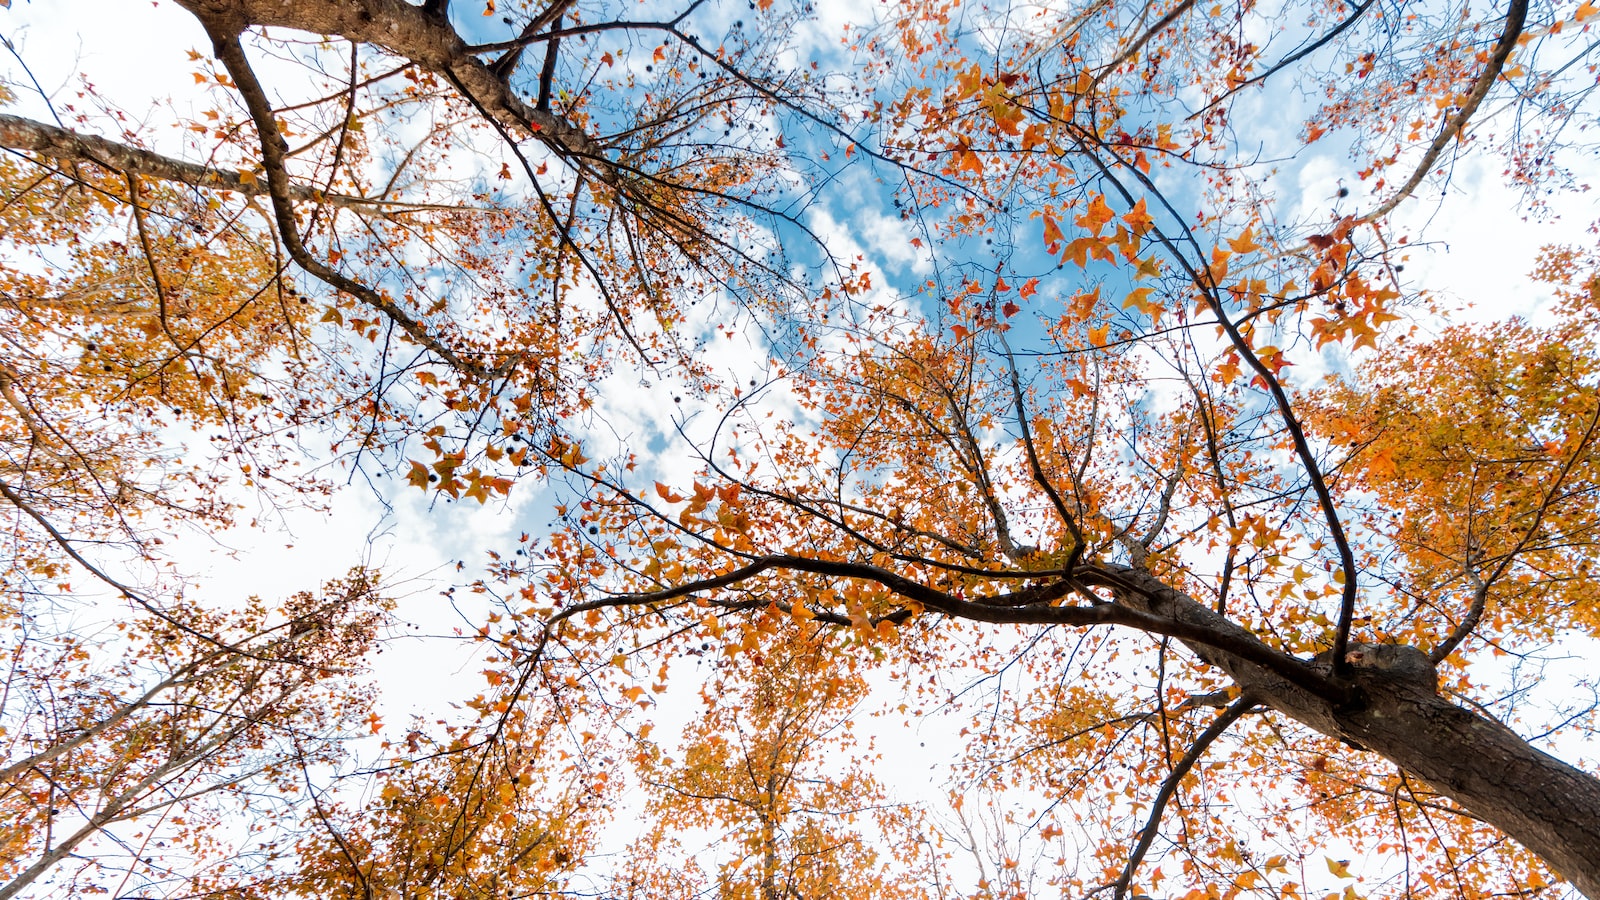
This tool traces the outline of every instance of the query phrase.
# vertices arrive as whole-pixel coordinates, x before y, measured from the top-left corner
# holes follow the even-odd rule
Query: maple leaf
[[[1076,239],[1068,243],[1063,253],[1062,260],[1073,262],[1081,268],[1086,268],[1090,258],[1099,259],[1109,263],[1114,263],[1116,258],[1110,245],[1098,237],[1086,237]]]
[[[1077,217],[1074,222],[1087,229],[1093,234],[1098,236],[1103,228],[1115,215],[1105,200],[1104,195],[1095,193],[1091,198],[1089,206],[1085,213]]]
[[[1132,308],[1141,313],[1149,315],[1153,311],[1159,311],[1159,304],[1148,303],[1147,297],[1154,292],[1155,288],[1147,287],[1137,289],[1129,293],[1122,304],[1124,309]]]
[[[1234,253],[1248,253],[1260,249],[1259,245],[1255,242],[1253,229],[1247,228],[1241,235],[1228,241],[1230,250]]]
[[[413,486],[419,488],[426,489],[433,477],[428,467],[419,462],[413,461],[407,476],[407,482]]]
[[[1121,217],[1133,234],[1142,235],[1151,229],[1154,225],[1154,221],[1147,211],[1145,197],[1140,197],[1129,211]]]
[[[1236,352],[1229,351],[1218,366],[1212,376],[1213,380],[1217,381],[1223,384],[1228,384],[1237,379],[1241,371],[1240,366],[1241,361]]]
[[[1057,252],[1064,235],[1055,217],[1048,210],[1043,213],[1044,230],[1043,239],[1048,252],[1053,254]]]
[[[911,722],[945,677],[895,698],[882,685],[933,669],[982,687],[988,716],[952,752],[975,778],[950,803],[984,879],[978,890],[1025,897],[1084,880],[1175,897],[1292,893],[1286,856],[1246,856],[1263,821],[1282,845],[1404,849],[1406,872],[1376,871],[1366,882],[1488,895],[1545,891],[1560,873],[1600,896],[1600,873],[1581,838],[1600,817],[1595,779],[1555,762],[1460,699],[1507,689],[1474,648],[1523,653],[1600,630],[1594,587],[1600,365],[1592,253],[1553,250],[1539,264],[1558,301],[1543,324],[1453,325],[1448,310],[1399,303],[1402,245],[1384,217],[1418,203],[1429,175],[1474,163],[1484,113],[1561,74],[1563,58],[1520,50],[1591,26],[1590,0],[1532,23],[1487,5],[1371,30],[1335,6],[1299,9],[1307,35],[1338,33],[1348,71],[1239,42],[1274,29],[1275,7],[1037,7],[1021,29],[966,1],[908,4],[822,61],[814,34],[769,0],[754,0],[718,42],[651,0],[635,15],[536,3],[482,35],[436,8],[370,4],[367,18],[330,16],[313,0],[179,4],[216,43],[189,53],[197,96],[160,102],[181,112],[166,142],[96,93],[91,120],[0,117],[4,231],[0,363],[0,422],[15,457],[0,487],[11,565],[8,733],[22,734],[5,811],[12,894],[61,883],[94,894],[159,870],[174,894],[318,896],[519,895],[915,897],[956,882],[925,803],[891,801],[875,783],[871,742],[854,743],[863,709]],[[438,503],[397,505],[395,516],[439,515],[463,495],[485,503],[524,478],[541,488],[518,516],[551,524],[538,538],[457,533],[461,637],[494,657],[480,683],[404,737],[379,734],[384,765],[308,814],[343,743],[379,728],[359,673],[387,628],[371,582],[291,598],[122,588],[114,568],[88,572],[122,597],[109,640],[74,628],[106,599],[81,589],[89,548],[133,548],[160,583],[191,583],[171,533],[241,528],[255,510],[325,503],[352,478],[389,478],[385,458]],[[1354,142],[1354,168],[1376,201],[1269,261],[1265,216],[1298,203],[1254,158],[1268,118],[1230,114],[1238,89],[1276,92],[1315,75],[1321,105],[1301,139],[1274,140],[1287,172],[1312,162],[1306,142],[1356,122],[1381,140]],[[867,274],[872,265],[794,216],[810,208],[898,219],[947,321]],[[667,684],[667,666],[695,665],[701,706],[657,746],[647,722]],[[1262,393],[1291,364],[1282,350],[1338,341],[1352,352],[1331,381]],[[640,841],[617,856],[589,855],[624,790],[640,793]],[[1095,820],[1073,838],[1010,805],[1018,785],[1042,785],[1053,808]],[[757,341],[767,372],[742,376],[707,326]],[[1547,105],[1527,105],[1520,134],[1586,141]],[[1530,193],[1557,187],[1538,140],[1512,154]],[[851,162],[868,149],[898,181],[883,210]],[[1453,792],[1430,800],[1387,789],[1377,808],[1348,786],[1387,780]],[[1047,262],[1010,246],[1040,214]],[[194,734],[219,735],[216,754],[173,768]],[[58,811],[96,811],[82,848]],[[144,50],[181,60],[191,27]],[[936,698],[966,723],[976,690]],[[738,836],[726,847],[684,845],[701,832]],[[284,50],[292,34],[325,35],[327,46]],[[796,125],[846,142],[786,141]],[[1197,193],[1165,168],[1206,174]],[[1559,804],[1524,786],[1561,783]],[[239,811],[260,828],[216,829]]]

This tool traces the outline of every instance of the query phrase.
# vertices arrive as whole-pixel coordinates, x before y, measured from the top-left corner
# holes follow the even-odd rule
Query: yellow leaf
[[[1325,858],[1329,871],[1336,876],[1342,878],[1350,878],[1355,877],[1348,871],[1349,860],[1335,860],[1331,858]]]

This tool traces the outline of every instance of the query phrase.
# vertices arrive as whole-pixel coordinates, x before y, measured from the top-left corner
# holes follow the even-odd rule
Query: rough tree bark
[[[580,162],[610,182],[617,177],[602,149],[591,137],[562,118],[525,102],[492,67],[472,51],[447,20],[400,0],[179,0],[179,4],[211,27],[239,33],[250,27],[278,27],[338,37],[378,47],[443,76],[486,114],[518,136],[534,136],[565,157]]]
[[[1380,755],[1535,852],[1587,897],[1600,898],[1600,780],[1534,747],[1500,723],[1455,705],[1438,695],[1380,673],[1353,669],[1350,680],[1360,693],[1352,703],[1331,701],[1286,679],[1283,674],[1206,643],[1188,639],[1183,642],[1203,661],[1219,668],[1262,703],[1323,734],[1358,745]],[[1084,582],[1112,589],[1120,604],[1178,622],[1205,628],[1233,640],[1261,643],[1254,635],[1150,574],[1129,568],[1101,565],[1090,569]],[[1305,665],[1289,659],[1284,665]]]
[[[1501,724],[1456,705],[1412,683],[1357,669],[1339,680],[1279,650],[1147,571],[1106,563],[1081,563],[1071,580],[981,602],[965,601],[868,565],[768,557],[730,576],[652,595],[610,598],[605,605],[653,602],[736,582],[769,568],[819,572],[876,581],[930,611],[978,621],[1064,625],[1119,624],[1179,638],[1199,659],[1222,670],[1257,701],[1324,735],[1356,744],[1380,755],[1535,852],[1585,895],[1600,900],[1600,780],[1540,751]],[[238,33],[249,27],[269,26],[337,36],[379,47],[442,75],[483,111],[515,135],[534,137],[607,180],[617,177],[600,144],[564,120],[523,100],[446,22],[423,7],[394,0],[181,0],[180,4],[213,27]],[[235,190],[243,188],[236,173],[202,168],[111,142],[9,117],[0,117],[0,143],[9,148]],[[1117,602],[1082,606],[1053,604],[1084,588],[1110,593]]]
[[[1244,694],[1322,734],[1375,752],[1534,852],[1586,896],[1600,899],[1600,779],[1537,749],[1502,724],[1458,706],[1413,682],[1353,666],[1339,679],[1324,668],[1285,653],[1144,569],[1103,562],[1080,562],[1073,575],[997,596],[964,599],[870,564],[769,555],[722,576],[650,594],[622,595],[567,608],[564,617],[600,607],[666,601],[744,582],[772,568],[875,582],[930,612],[992,624],[1034,624],[1073,627],[1119,625],[1179,639],[1202,661],[1227,672]],[[1097,599],[1092,605],[1054,605],[1075,593]],[[849,626],[849,618],[816,613],[816,621]],[[903,610],[878,618],[903,621],[908,612]],[[1100,602],[1098,592],[1109,592],[1116,602]]]

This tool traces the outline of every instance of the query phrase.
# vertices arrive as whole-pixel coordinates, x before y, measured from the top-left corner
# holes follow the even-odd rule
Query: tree
[[[190,575],[163,549],[173,533],[233,528],[247,504],[316,506],[334,482],[301,468],[310,434],[355,461],[403,453],[424,459],[399,468],[415,484],[482,501],[508,493],[514,476],[561,460],[559,420],[583,412],[620,344],[624,358],[698,379],[701,366],[673,332],[682,295],[708,291],[707,272],[753,286],[781,274],[750,241],[730,242],[707,222],[733,219],[773,177],[771,162],[728,143],[725,153],[700,153],[697,131],[739,123],[767,100],[749,74],[711,69],[712,52],[699,50],[694,79],[655,101],[621,107],[552,86],[560,47],[614,45],[579,57],[595,76],[637,33],[671,38],[679,21],[592,23],[560,4],[530,13],[517,37],[485,59],[456,33],[442,6],[316,4],[191,5],[215,55],[194,54],[197,81],[216,89],[175,155],[153,151],[133,129],[97,135],[99,99],[91,87],[65,107],[44,99],[49,121],[0,115],[3,248],[0,276],[9,341],[0,353],[9,620],[26,623],[39,603],[92,611],[120,602],[160,635],[182,634],[219,650],[150,674],[120,661],[141,639],[83,642],[70,615],[59,616],[77,663],[104,675],[102,722],[133,723],[153,698],[199,684],[225,724],[239,712],[218,672],[242,672],[279,630],[240,632],[182,599]],[[543,856],[497,842],[508,827],[494,818],[535,806],[469,791],[446,808],[349,810],[313,787],[304,848],[308,890],[364,884],[482,886],[482,866]],[[304,106],[275,108],[244,47],[264,27],[349,36],[348,79],[313,77]],[[321,729],[292,716],[350,710],[355,692],[324,709],[298,707],[283,719],[210,729],[205,751],[230,760],[250,750],[260,727]],[[495,179],[448,184],[440,175],[474,130],[501,164]],[[271,762],[279,803],[294,804],[296,774],[325,773],[328,756],[310,748]],[[486,759],[440,761],[414,777],[448,787],[464,777],[484,791],[502,790],[516,774],[473,783]],[[536,98],[509,90],[526,42],[546,46]],[[333,849],[358,825],[370,854],[339,869]],[[194,865],[185,873],[221,890],[240,890],[242,874]],[[180,757],[146,788],[161,790],[200,758]],[[55,757],[89,783],[98,775],[88,755]],[[741,37],[732,57],[760,56],[764,42]],[[19,667],[42,692],[56,669]],[[269,861],[258,873],[264,888],[286,884]],[[450,832],[458,816],[492,820]],[[19,831],[15,860],[33,847]],[[495,180],[527,188],[509,198]],[[350,647],[353,667],[371,643]],[[275,48],[300,47],[299,32]],[[547,813],[565,824],[580,813]]]
[[[870,774],[845,763],[859,756],[851,725],[868,691],[852,655],[832,646],[834,634],[772,615],[756,626],[777,634],[754,655],[737,654],[715,661],[716,670],[700,690],[700,712],[685,730],[681,761],[645,739],[637,762],[640,778],[651,792],[646,812],[653,825],[636,844],[633,861],[619,876],[615,892],[624,897],[716,896],[728,900],[780,900],[784,898],[832,896],[926,897],[915,886],[900,884],[901,871],[885,875],[876,847],[887,844],[897,857],[915,849],[894,844],[915,833],[905,810],[892,803]],[[708,878],[692,843],[703,838],[717,856],[714,875]]]
[[[919,673],[907,705],[948,701],[936,669],[995,685],[996,716],[974,734],[964,762],[975,792],[1027,785],[1085,835],[1086,850],[1054,879],[1063,891],[1304,894],[1308,878],[1288,868],[1318,834],[1404,857],[1402,891],[1555,892],[1553,873],[1600,897],[1600,782],[1496,721],[1492,653],[1540,654],[1558,636],[1594,636],[1595,261],[1554,247],[1539,270],[1565,293],[1557,325],[1514,324],[1493,337],[1448,323],[1401,274],[1409,242],[1393,219],[1480,151],[1500,153],[1512,181],[1535,193],[1564,185],[1586,111],[1593,5],[1284,8],[1082,3],[1023,12],[959,3],[906,3],[844,37],[859,63],[846,81],[789,48],[809,11],[761,0],[735,21],[702,1],[647,15],[598,3],[487,4],[488,21],[448,1],[181,0],[211,44],[196,73],[215,100],[177,150],[100,134],[95,122],[0,117],[8,262],[32,251],[50,265],[2,268],[7,314],[28,338],[2,366],[16,591],[60,583],[74,565],[157,616],[170,608],[108,574],[102,544],[152,560],[165,530],[229,520],[218,488],[262,490],[277,503],[328,487],[314,478],[280,483],[301,430],[327,436],[332,451],[448,500],[505,496],[518,480],[563,483],[554,535],[493,562],[475,589],[503,606],[481,629],[498,656],[479,720],[455,737],[430,784],[459,785],[463,772],[516,771],[532,731],[509,726],[533,702],[628,732],[646,690],[629,673],[713,639],[751,658],[775,653],[774,616],[841,632],[832,645]],[[411,891],[406,859],[453,884],[481,884],[480,851],[463,849],[503,812],[539,823],[559,803],[507,808],[470,777],[445,818],[386,808],[311,815],[318,870]],[[905,230],[884,232],[927,273],[892,297],[868,261],[830,252],[817,215],[830,184],[887,181]],[[622,374],[673,383],[678,432],[701,462],[690,482],[590,427]],[[1289,169],[1348,129],[1357,196],[1325,219],[1291,203]],[[774,365],[768,382],[726,378],[705,346],[718,327],[755,334]],[[1293,133],[1259,109],[1260,91],[1317,98]],[[174,452],[170,427],[211,430],[218,453]],[[1327,364],[1339,375],[1324,384],[1295,374]],[[291,77],[267,56],[311,60]]]
[[[392,750],[401,764],[379,769],[373,799],[361,804],[343,801],[334,786],[307,778],[312,798],[305,828],[290,830],[296,836],[292,865],[274,877],[254,879],[238,896],[327,898],[416,897],[490,898],[564,893],[572,890],[574,876],[597,839],[606,805],[614,792],[603,778],[569,778],[545,757],[558,755],[557,722],[523,722],[485,753],[463,753],[458,737],[448,742],[431,741],[418,722]]]
[[[173,606],[167,620],[126,618],[97,640],[82,626],[68,630],[36,611],[20,617],[13,642],[4,649],[8,675],[4,707],[7,763],[0,771],[0,806],[6,817],[4,856],[0,856],[0,896],[10,898],[52,878],[72,891],[93,891],[108,880],[159,885],[176,877],[168,857],[204,860],[240,850],[228,820],[249,814],[252,797],[272,816],[272,797],[293,796],[299,768],[327,765],[341,757],[341,741],[363,720],[371,694],[356,676],[388,605],[370,577],[359,571],[315,595],[303,592],[284,605],[291,619],[268,625],[279,609],[254,598],[225,614]]]

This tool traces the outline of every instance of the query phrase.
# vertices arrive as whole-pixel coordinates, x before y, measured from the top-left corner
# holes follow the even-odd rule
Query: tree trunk
[[[1229,653],[1197,642],[1185,642],[1202,660],[1220,668],[1264,704],[1325,735],[1354,743],[1382,756],[1534,852],[1587,897],[1600,900],[1600,780],[1537,749],[1499,723],[1458,706],[1411,683],[1393,679],[1380,672],[1353,670],[1352,680],[1363,691],[1363,701],[1342,709],[1272,672]],[[1138,589],[1117,591],[1118,601],[1141,610],[1235,636],[1254,639],[1249,633],[1199,602],[1146,573],[1121,567],[1099,566],[1117,579]]]

